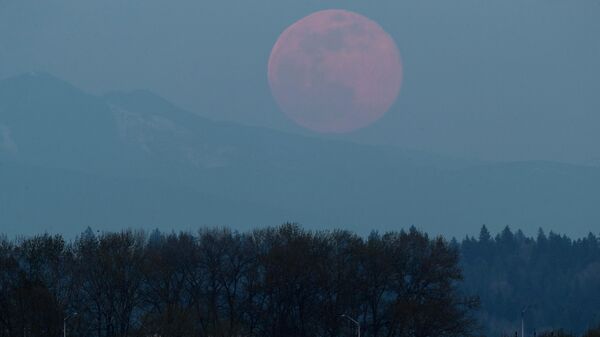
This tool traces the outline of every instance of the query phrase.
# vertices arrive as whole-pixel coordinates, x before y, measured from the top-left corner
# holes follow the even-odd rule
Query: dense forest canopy
[[[360,322],[364,336],[449,336],[469,336],[476,330],[472,316],[477,303],[474,297],[462,295],[458,286],[461,276],[458,250],[440,237],[432,239],[414,229],[362,238],[348,231],[310,232],[292,224],[239,234],[225,229],[205,229],[196,234],[186,233],[171,234],[132,232],[94,234],[90,229],[72,243],[66,243],[62,237],[45,235],[12,242],[5,240],[0,243],[0,336],[60,336],[64,318],[69,322],[70,336],[259,336],[263,337],[300,336],[342,336],[354,334],[355,326],[341,315],[352,317]]]
[[[554,233],[545,234],[541,228],[536,238],[526,237],[520,230],[513,232],[508,226],[493,238],[484,225],[478,238],[468,237],[461,242],[461,264],[465,278],[462,287],[478,295],[481,300],[479,319],[488,332],[504,332],[508,334],[520,327],[521,311],[524,307],[528,307],[524,315],[526,326],[526,332],[532,335],[535,329],[542,331],[555,328],[563,328],[574,333],[581,334],[587,329],[600,324],[600,238],[591,233],[586,237],[574,240]]]
[[[573,335],[600,336],[600,330],[591,329],[600,323],[600,239],[592,234],[577,240],[541,231],[535,239],[507,228],[494,237],[484,225],[478,238],[467,237],[462,242],[433,238],[413,228],[408,231],[377,233],[362,237],[348,231],[307,231],[295,224],[240,233],[226,228],[201,229],[198,233],[171,233],[132,231],[96,233],[89,228],[72,242],[48,234],[14,240],[0,239],[0,336],[60,336],[65,322],[70,336],[265,336],[353,336],[356,328],[343,314],[359,320],[363,336],[374,337],[412,336],[416,337],[461,336],[513,336],[520,328],[521,312],[525,306],[525,336],[569,337]]]

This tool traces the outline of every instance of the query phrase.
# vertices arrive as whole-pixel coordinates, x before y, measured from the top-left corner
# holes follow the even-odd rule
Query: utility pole
[[[340,316],[349,320],[356,325],[357,333],[357,337],[360,337],[361,335],[361,330],[360,323],[356,320],[351,317],[344,314]]]
[[[521,337],[525,337],[524,320],[524,315],[527,310],[529,307],[529,305],[528,305],[524,307],[521,312]]]
[[[67,323],[68,319],[69,319],[78,315],[77,313],[72,313],[74,314],[67,315],[63,320],[63,337],[67,337]]]

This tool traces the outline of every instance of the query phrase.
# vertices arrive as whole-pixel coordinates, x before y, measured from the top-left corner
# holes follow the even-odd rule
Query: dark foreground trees
[[[156,231],[149,235],[139,232],[106,233],[96,236],[89,230],[69,245],[60,237],[46,235],[14,242],[0,239],[0,336],[59,336],[62,332],[63,318],[68,317],[69,336],[257,336],[264,337],[323,336],[353,336],[355,327],[339,315],[346,314],[360,320],[364,336],[382,337],[405,336],[467,336],[473,332],[472,309],[476,307],[477,301],[458,292],[458,285],[461,280],[457,250],[441,239],[432,239],[413,229],[408,232],[373,234],[365,239],[347,231],[311,232],[294,225],[285,225],[241,234],[223,228],[202,230],[196,236],[189,233],[163,234]]]

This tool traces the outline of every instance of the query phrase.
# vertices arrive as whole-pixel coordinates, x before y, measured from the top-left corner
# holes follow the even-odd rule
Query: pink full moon
[[[323,10],[303,18],[293,24],[282,33],[273,47],[268,64],[268,78],[272,93],[281,110],[290,118],[298,124],[315,131],[325,133],[340,133],[349,132],[367,126],[381,117],[387,112],[398,96],[402,79],[402,68],[400,54],[392,38],[375,22],[361,15],[345,10]]]

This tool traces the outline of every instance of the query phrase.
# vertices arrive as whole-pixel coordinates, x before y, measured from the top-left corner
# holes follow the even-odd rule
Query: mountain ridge
[[[182,208],[165,202],[164,214],[184,213],[179,222],[203,224],[197,209],[202,207],[213,212],[209,219],[231,219],[229,203],[236,204],[240,215],[230,225],[244,227],[244,222],[272,224],[273,218],[304,223],[310,227],[344,227],[364,232],[416,225],[435,234],[458,236],[472,232],[483,223],[499,228],[509,224],[525,226],[529,232],[541,226],[557,229],[567,224],[571,235],[586,235],[600,220],[600,212],[593,206],[600,198],[600,169],[590,166],[531,161],[508,163],[482,162],[456,159],[392,147],[360,144],[284,133],[279,131],[210,120],[185,110],[149,91],[113,92],[100,96],[90,95],[65,82],[47,74],[35,74],[0,80],[0,162],[85,173],[82,180],[122,179],[131,183],[107,183],[119,194],[130,198],[103,199],[103,203],[137,204],[138,225],[143,223],[145,209],[153,212],[157,203],[137,203],[154,189],[165,192],[156,186],[172,186],[171,193],[200,198],[206,204]],[[6,207],[0,224],[18,223],[17,210]],[[99,185],[92,185],[90,195],[110,195]],[[35,228],[41,225],[22,222],[18,226]],[[56,214],[47,221],[61,223],[60,215]],[[24,207],[35,210],[36,204],[26,205],[28,200],[23,198]],[[14,169],[11,180],[23,180]],[[77,207],[77,198],[65,198],[71,202]],[[104,222],[118,223],[116,218]],[[69,179],[59,174],[57,179]],[[174,226],[165,220],[164,226]]]

